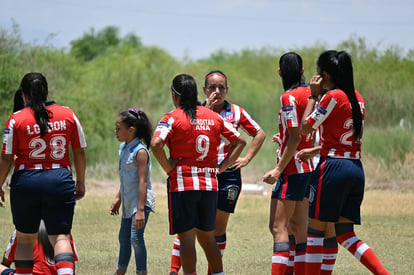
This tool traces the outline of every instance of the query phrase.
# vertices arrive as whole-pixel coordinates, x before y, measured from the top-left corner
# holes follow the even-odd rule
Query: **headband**
[[[171,86],[171,90],[176,94],[180,96],[182,95],[182,94],[175,90],[174,85],[173,87],[173,83]]]
[[[141,111],[138,110],[134,108],[129,108],[128,111],[130,113],[136,117],[137,119],[138,117],[139,116]]]
[[[223,74],[218,72],[214,72],[210,74],[209,74],[205,77],[205,81],[206,80],[210,77],[214,75],[218,75],[222,77],[227,81],[227,77]]]

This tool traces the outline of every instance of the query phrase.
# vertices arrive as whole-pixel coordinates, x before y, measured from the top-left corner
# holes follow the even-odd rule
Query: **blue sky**
[[[206,57],[218,49],[224,49],[230,52],[246,48],[253,49],[264,47],[273,47],[288,50],[294,47],[311,46],[318,42],[323,42],[332,47],[352,36],[365,38],[369,46],[386,48],[392,45],[399,46],[405,50],[414,49],[414,1],[410,0],[243,0],[212,0],[208,1],[186,0],[169,1],[165,0],[36,0],[3,0],[0,11],[0,25],[2,29],[10,30],[13,21],[19,25],[24,41],[42,45],[47,43],[60,48],[70,49],[70,41],[81,37],[92,28],[99,30],[109,25],[119,27],[122,36],[132,33],[140,37],[145,46],[154,45],[164,49],[177,58],[189,57],[195,59]]]

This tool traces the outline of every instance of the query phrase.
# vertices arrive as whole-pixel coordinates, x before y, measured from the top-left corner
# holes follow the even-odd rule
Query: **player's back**
[[[15,167],[19,170],[24,169],[47,169],[63,167],[70,167],[69,149],[69,145],[75,148],[85,147],[86,144],[82,128],[79,121],[73,111],[69,108],[52,103],[46,107],[51,111],[48,126],[48,132],[43,136],[40,135],[40,128],[35,119],[32,108],[27,107],[12,115],[7,123],[7,127],[9,131],[8,135],[5,135],[5,141],[3,147],[3,151],[16,154],[17,158]]]
[[[338,157],[353,158],[360,158],[361,150],[361,143],[360,139],[356,139],[353,133],[353,118],[351,105],[347,96],[342,90],[337,89],[328,92],[321,100],[321,106],[330,113],[329,117],[323,122],[321,127],[322,131],[322,144],[321,155],[324,156]],[[364,121],[365,107],[362,96],[355,90],[362,115],[362,121]]]
[[[174,135],[171,136],[169,146],[171,150],[172,159],[182,158],[178,165],[187,165],[201,167],[214,167],[214,163],[217,153],[217,149],[219,144],[224,121],[218,114],[202,106],[197,106],[196,119],[190,119],[181,108],[175,110],[172,115],[175,120],[173,126]]]

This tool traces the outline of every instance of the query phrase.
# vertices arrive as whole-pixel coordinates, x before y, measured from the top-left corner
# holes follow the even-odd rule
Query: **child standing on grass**
[[[121,112],[116,120],[115,127],[115,133],[118,141],[122,142],[119,149],[119,166],[120,188],[109,210],[110,215],[118,215],[120,207],[122,203],[122,215],[121,226],[119,232],[119,238],[120,248],[116,275],[122,275],[126,274],[127,269],[131,254],[131,246],[134,248],[136,268],[136,274],[147,274],[147,254],[144,237],[144,230],[149,217],[149,213],[154,210],[155,202],[155,196],[151,184],[150,177],[151,163],[148,150],[150,144],[152,132],[152,128],[147,116],[143,111],[131,108],[126,111]]]

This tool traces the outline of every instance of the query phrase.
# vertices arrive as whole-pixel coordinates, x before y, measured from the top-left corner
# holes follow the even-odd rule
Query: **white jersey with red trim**
[[[221,140],[230,143],[237,139],[240,134],[234,127],[215,112],[208,109],[202,106],[197,106],[196,119],[190,120],[181,108],[178,108],[164,116],[158,124],[154,134],[155,137],[160,137],[169,148],[172,159],[181,159],[173,170],[168,174],[170,178],[170,192],[176,192],[192,190],[199,190],[218,191],[216,175],[217,170],[216,163],[217,149]]]
[[[240,128],[244,131],[250,136],[255,135],[261,128],[257,122],[251,118],[251,116],[241,107],[235,104],[231,103],[227,101],[224,101],[225,104],[219,113],[224,119],[232,124],[234,128],[238,129]],[[229,150],[230,145],[221,142],[219,147],[217,163],[221,163],[226,156]]]
[[[69,145],[73,149],[77,149],[86,147],[86,142],[82,126],[76,115],[70,108],[61,106],[53,102],[47,103],[47,109],[52,113],[49,122],[49,129],[45,136],[41,137],[39,126],[35,120],[33,111],[29,106],[11,115],[8,120],[5,127],[2,154],[16,154],[15,170],[32,169],[53,169],[66,167],[70,169]]]
[[[281,109],[279,113],[280,124],[279,125],[279,130],[281,142],[278,152],[278,161],[286,149],[289,137],[289,128],[299,128],[300,126],[301,119],[307,105],[310,94],[310,89],[305,86],[300,86],[296,88],[286,91],[281,95],[280,100]],[[314,171],[315,167],[312,158],[304,162],[296,161],[294,155],[282,173],[287,175],[305,173]],[[310,148],[314,146],[313,141],[312,134],[301,136],[301,140],[298,146],[295,154],[301,150],[306,148]]]
[[[314,111],[305,120],[316,130],[319,126],[322,147],[320,152],[320,156],[329,157],[359,159],[361,158],[361,139],[356,139],[353,133],[353,129],[352,108],[347,96],[341,89],[336,89],[327,92],[321,99],[320,103],[316,107]],[[365,105],[362,96],[356,91],[355,91],[362,115],[362,125],[364,125]]]

